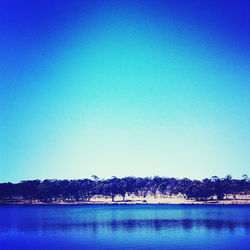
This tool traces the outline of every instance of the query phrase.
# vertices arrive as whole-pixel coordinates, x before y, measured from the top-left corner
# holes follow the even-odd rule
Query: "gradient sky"
[[[223,177],[229,174],[236,178],[241,178],[242,174],[250,175],[250,1],[168,0],[164,1],[148,0],[115,1],[45,0],[41,1],[31,0],[10,0],[0,2],[0,182],[11,181],[15,182],[25,179],[65,178],[70,179],[90,177],[93,173],[102,178],[113,176],[152,176],[185,177],[201,179],[215,175]]]

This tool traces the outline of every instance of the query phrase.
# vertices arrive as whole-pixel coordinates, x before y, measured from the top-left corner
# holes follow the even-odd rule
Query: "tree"
[[[236,200],[236,194],[244,193],[248,194],[250,190],[250,184],[248,176],[245,174],[241,180],[232,179],[232,175],[227,175],[226,177],[221,179],[216,176],[211,177],[211,179],[205,179],[201,181],[197,180],[191,180],[187,178],[180,179],[159,177],[160,176],[142,178],[130,177],[118,178],[114,176],[110,179],[106,180],[101,180],[95,175],[92,176],[93,180],[89,179],[73,180],[63,180],[47,179],[43,181],[35,180],[22,181],[16,184],[10,183],[0,183],[0,202],[6,203],[6,201],[16,197],[21,197],[28,202],[32,202],[35,200],[40,200],[41,202],[48,203],[54,202],[60,200],[72,202],[79,201],[89,201],[95,195],[110,196],[114,202],[116,196],[121,195],[124,201],[126,194],[131,195],[131,194],[140,195],[144,197],[149,193],[150,193],[156,196],[158,192],[165,195],[179,194],[183,195],[186,199],[206,200],[210,199],[215,195],[218,200],[222,200],[226,194],[233,194]]]
[[[96,180],[96,182],[100,180],[100,178],[95,175],[90,176],[92,177],[95,182]]]
[[[247,174],[243,174],[242,176],[243,180],[248,181],[248,175]]]

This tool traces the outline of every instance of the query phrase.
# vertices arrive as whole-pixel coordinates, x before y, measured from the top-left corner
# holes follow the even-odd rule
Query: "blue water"
[[[6,250],[23,249],[130,249],[227,249],[250,249],[250,206],[226,206],[173,205],[71,205],[66,206],[0,206],[0,249]]]

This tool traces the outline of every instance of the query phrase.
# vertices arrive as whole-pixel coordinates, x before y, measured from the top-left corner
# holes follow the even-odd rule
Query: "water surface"
[[[0,206],[0,249],[33,249],[31,250],[40,249],[250,249],[250,206],[246,205],[223,205],[219,206],[208,205],[116,205],[76,205],[56,206]]]

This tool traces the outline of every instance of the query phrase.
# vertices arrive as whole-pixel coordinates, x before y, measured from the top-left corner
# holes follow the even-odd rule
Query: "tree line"
[[[198,201],[204,201],[216,198],[219,200],[223,200],[228,194],[232,194],[236,200],[236,194],[250,194],[250,181],[247,175],[243,175],[241,179],[233,179],[230,174],[223,178],[215,176],[201,180],[193,180],[186,178],[181,179],[161,177],[160,176],[140,178],[142,177],[130,177],[118,178],[114,176],[109,179],[99,179],[97,176],[93,175],[91,179],[66,180],[48,179],[42,181],[40,180],[27,180],[14,184],[9,182],[7,183],[0,183],[0,200],[8,199],[21,196],[22,198],[31,202],[36,200],[46,203],[50,203],[56,201],[90,201],[94,195],[99,195],[109,197],[114,201],[116,196],[122,196],[124,201],[126,195],[130,196],[132,194],[145,197],[148,195],[153,195],[156,197],[157,195],[170,196],[181,194],[185,199],[194,199]]]

